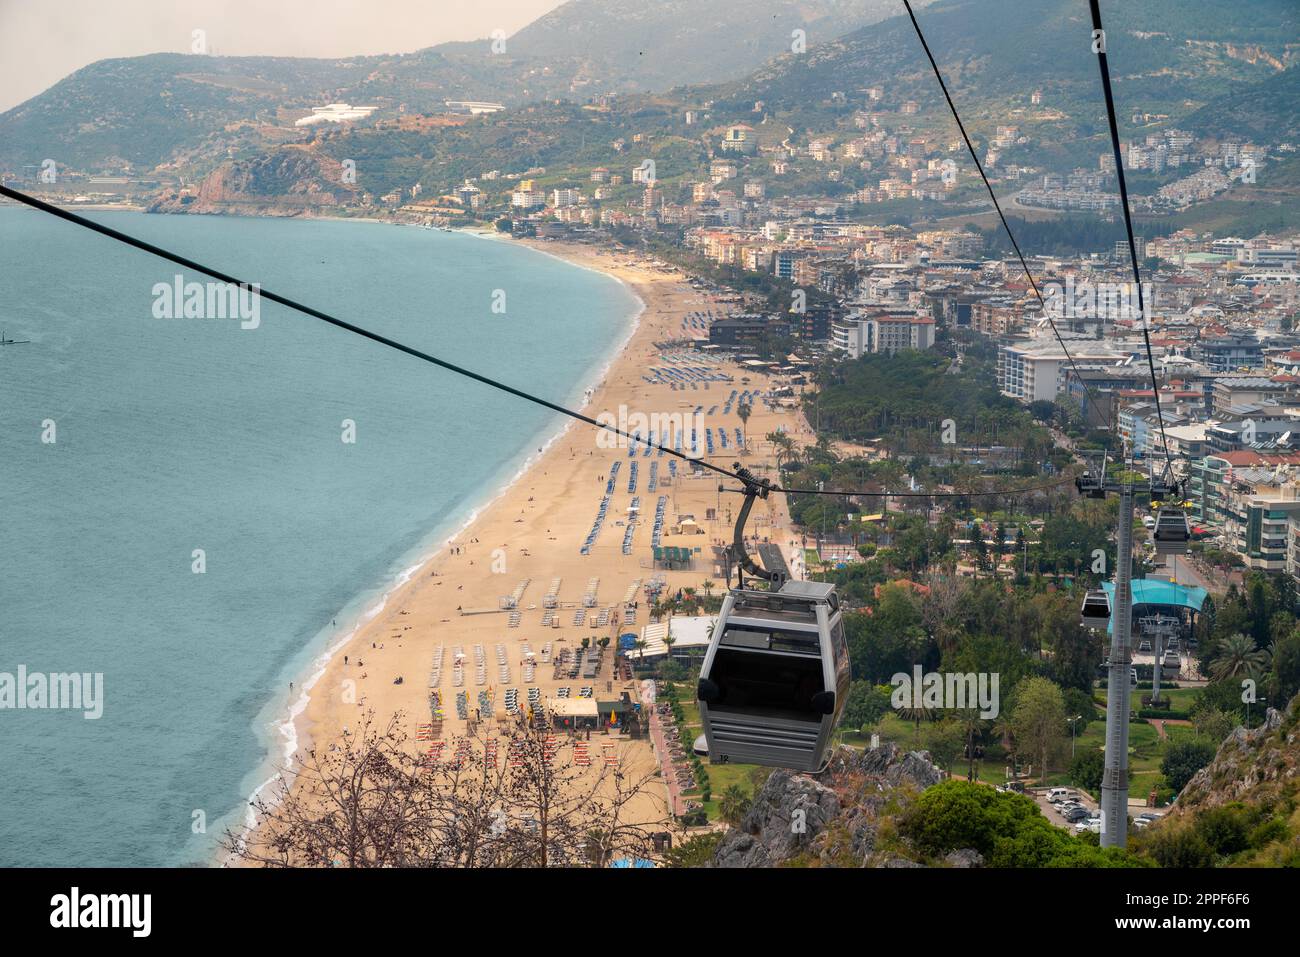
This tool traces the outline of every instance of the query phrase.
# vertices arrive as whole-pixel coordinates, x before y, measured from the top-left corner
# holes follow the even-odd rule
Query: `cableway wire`
[[[992,201],[998,216],[1032,289],[1044,316],[1063,351],[1076,377],[1085,390],[1095,409],[1100,407],[1098,396],[1084,378],[1059,331],[1045,302],[1043,296],[1022,252],[971,141],[924,34],[908,0],[903,0],[914,29],[926,55],[968,151]]]
[[[1094,33],[1099,40],[1096,53],[1102,82],[1110,135],[1126,231],[1134,284],[1136,288],[1144,341],[1165,460],[1166,478],[1174,482],[1173,464],[1167,440],[1150,338],[1128,197],[1114,101],[1105,45],[1105,34],[1102,24],[1098,0],[1089,0]]]
[[[594,427],[692,463],[727,478],[742,482],[748,489],[754,479],[661,444],[650,443],[619,428],[418,349],[263,288],[258,287],[258,295],[262,298],[505,393],[559,413]],[[161,247],[53,205],[0,183],[0,195],[197,272],[207,275],[221,282],[244,288],[251,288],[252,284]],[[1064,485],[1068,478],[1048,485],[1036,485],[1028,488],[964,493],[932,493],[869,491],[834,491],[786,489],[769,483],[768,490],[796,494],[822,494],[934,498],[964,498],[990,495],[1005,496]]]

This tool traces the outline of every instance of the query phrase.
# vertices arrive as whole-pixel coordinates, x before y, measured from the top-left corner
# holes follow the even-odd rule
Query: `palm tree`
[[[1007,754],[1008,763],[1012,770],[1012,775],[1014,780],[1016,764],[1015,758],[1016,750],[1016,744],[1013,732],[1013,726],[1010,714],[1004,711],[995,721],[993,728]]]
[[[711,580],[706,580],[701,583],[701,587],[704,592],[706,597],[711,598],[711,593],[714,587],[716,587],[716,583]]]
[[[934,716],[933,710],[923,706],[918,707],[906,706],[898,709],[898,714],[901,719],[912,722],[914,726],[914,737],[919,745],[919,728],[921,723],[932,720]]]
[[[747,434],[746,427],[752,411],[752,404],[748,402],[744,402],[737,406],[737,414],[742,423],[742,435],[745,447],[748,448]]]
[[[796,453],[794,441],[786,432],[770,432],[765,438],[773,445],[779,472],[784,465],[796,457]]]
[[[644,654],[647,644],[646,639],[639,637],[635,640],[634,644],[638,652],[638,665],[644,664]]]
[[[719,802],[719,812],[724,821],[733,825],[738,825],[749,809],[751,799],[739,785],[733,784],[724,791]]]
[[[974,782],[976,778],[975,738],[983,732],[987,726],[987,721],[981,717],[978,708],[967,708],[959,712],[958,717],[966,743],[968,762],[968,780]]]
[[[1268,664],[1268,653],[1256,647],[1253,639],[1241,633],[1236,633],[1220,641],[1217,654],[1210,668],[1212,676],[1217,680],[1236,677],[1254,677],[1262,673]]]

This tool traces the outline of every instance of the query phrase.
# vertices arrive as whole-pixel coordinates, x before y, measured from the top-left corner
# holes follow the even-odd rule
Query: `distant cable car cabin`
[[[1081,610],[1080,623],[1082,627],[1099,630],[1106,630],[1109,626],[1111,611],[1109,596],[1104,590],[1091,590],[1086,593]]]
[[[1178,555],[1186,553],[1190,537],[1190,527],[1185,513],[1178,507],[1161,507],[1158,512],[1152,535],[1156,553],[1160,556]]]

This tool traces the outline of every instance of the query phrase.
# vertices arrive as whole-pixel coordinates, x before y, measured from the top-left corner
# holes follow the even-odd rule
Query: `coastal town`
[[[0,153],[0,181],[23,216],[55,208],[86,224],[226,218],[350,221],[419,246],[422,264],[456,241],[492,244],[614,278],[638,303],[621,343],[593,382],[561,382],[580,403],[516,386],[487,352],[462,365],[441,358],[448,343],[388,337],[325,315],[329,323],[557,414],[553,433],[520,450],[518,472],[461,515],[464,522],[357,614],[327,614],[307,679],[296,673],[274,732],[283,765],[223,821],[207,853],[221,867],[1277,867],[1297,864],[1295,720],[1300,700],[1300,129],[1258,121],[1257,85],[1287,97],[1292,67],[1262,49],[1178,44],[1156,70],[1195,77],[1205,55],[1215,67],[1181,98],[1127,89],[1117,123],[1104,59],[1108,135],[1090,58],[1086,82],[963,79],[954,102],[941,74],[861,67],[880,42],[866,28],[806,59],[801,40],[738,77],[643,88],[511,61],[526,90],[474,78],[411,83],[400,57],[347,60],[308,94],[245,63],[141,64],[168,90],[227,89],[193,127],[133,153],[119,144],[49,157]],[[732,725],[718,701],[766,712],[776,728]],[[481,308],[525,296],[505,269]],[[769,664],[798,644],[815,677]],[[812,738],[807,765],[761,757],[764,745],[787,755]],[[720,652],[746,662],[730,684],[716,677]],[[447,412],[487,431],[472,397]],[[777,624],[762,630],[735,607],[748,599]],[[17,327],[11,344],[39,353],[39,329]],[[329,303],[278,299],[317,319]],[[75,90],[94,104],[102,94],[83,76]]]

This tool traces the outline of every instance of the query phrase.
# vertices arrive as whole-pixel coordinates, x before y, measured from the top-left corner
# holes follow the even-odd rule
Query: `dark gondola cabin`
[[[1100,630],[1108,629],[1111,613],[1109,595],[1103,590],[1093,590],[1086,593],[1081,610],[1080,621],[1082,627]]]
[[[841,613],[833,586],[819,582],[787,581],[777,592],[734,588],[725,599],[702,667],[698,690],[701,717],[711,762],[756,764],[806,771],[821,770],[848,693],[850,666]]]
[[[1190,530],[1186,514],[1179,508],[1162,508],[1158,511],[1152,537],[1157,555],[1177,555],[1185,553],[1190,539]]]

